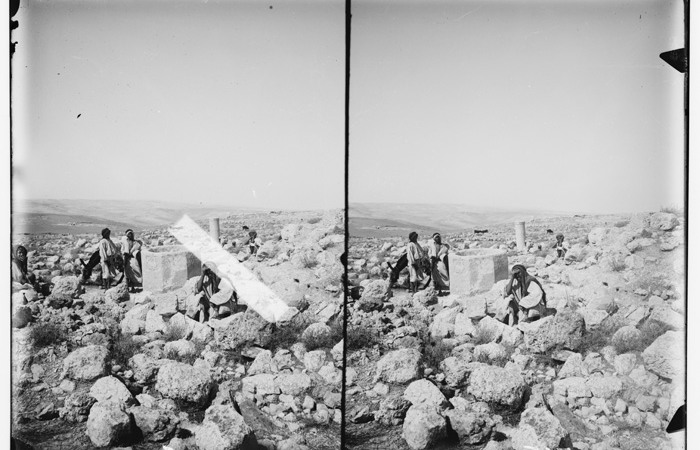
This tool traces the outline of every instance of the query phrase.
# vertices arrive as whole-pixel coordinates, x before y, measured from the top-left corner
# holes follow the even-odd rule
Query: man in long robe
[[[438,291],[438,296],[444,290],[449,290],[450,287],[448,257],[449,246],[441,242],[441,235],[438,233],[433,233],[433,240],[428,247],[428,255],[431,261],[432,271],[432,279],[434,288]]]
[[[141,252],[142,242],[134,239],[134,233],[132,229],[128,229],[122,238],[121,243],[121,248],[124,258],[124,272],[127,280],[127,284],[131,292],[135,292],[135,286],[142,286],[143,280],[141,266]]]
[[[115,258],[117,254],[117,249],[115,244],[111,241],[110,236],[111,232],[107,227],[101,231],[102,237],[98,245],[100,257],[100,262],[102,270],[102,279],[103,289],[106,291],[110,286],[113,279],[116,278],[116,263]]]
[[[509,325],[514,326],[520,321],[524,321],[543,316],[545,312],[546,304],[546,295],[539,281],[533,276],[528,274],[526,268],[522,265],[518,264],[512,267],[510,280],[504,289],[504,298],[510,298],[508,309],[508,321]]]

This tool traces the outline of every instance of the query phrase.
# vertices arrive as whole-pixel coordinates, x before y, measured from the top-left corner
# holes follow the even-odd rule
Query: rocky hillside
[[[457,295],[439,296],[430,288],[413,295],[399,287],[387,296],[387,263],[396,261],[405,248],[406,236],[385,239],[350,237],[349,280],[363,295],[350,306],[347,340],[348,412],[347,444],[349,448],[386,448],[419,450],[433,448],[483,448],[488,450],[563,448],[583,450],[684,449],[683,433],[669,435],[664,431],[676,409],[684,403],[684,348],[685,324],[683,219],[667,212],[629,216],[585,216],[535,220],[527,224],[528,252],[516,252],[512,224],[493,227],[486,234],[462,233],[442,234],[452,248],[498,248],[507,251],[510,266],[523,263],[542,283],[547,295],[547,316],[512,328],[503,323],[506,305],[501,297],[506,280],[497,282],[489,292],[467,297]],[[546,230],[564,234],[572,249],[560,260],[551,248],[555,240]],[[405,284],[405,273],[397,284]]]
[[[129,293],[124,282],[104,292],[95,286],[78,282],[79,258],[87,260],[98,240],[94,235],[47,235],[19,236],[29,249],[30,269],[41,277],[49,295],[38,295],[26,286],[13,286],[13,437],[38,449],[61,448],[89,449],[127,447],[139,449],[246,449],[336,449],[340,447],[342,340],[342,264],[338,260],[344,249],[344,227],[341,212],[311,213],[257,213],[241,214],[221,219],[221,233],[224,246],[293,308],[280,323],[268,323],[246,305],[245,297],[232,316],[201,323],[188,318],[187,311],[196,278],[189,279],[180,289],[162,294],[146,292]],[[255,259],[240,246],[243,224],[257,231],[264,243]],[[146,246],[154,247],[176,243],[165,228],[137,234]]]

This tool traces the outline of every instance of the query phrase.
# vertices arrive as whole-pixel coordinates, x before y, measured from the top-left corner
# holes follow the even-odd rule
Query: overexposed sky
[[[23,0],[18,16],[19,26],[12,38],[19,43],[13,61],[13,120],[14,192],[16,199],[31,198],[137,199],[295,209],[343,207],[344,195],[345,8],[343,0],[279,1],[159,1]]]
[[[683,205],[683,75],[661,60],[658,54],[684,46],[682,1],[669,1],[518,1],[380,1],[354,0],[352,24],[349,202],[451,203],[509,208],[522,207],[552,211],[609,212],[657,211],[661,206]]]

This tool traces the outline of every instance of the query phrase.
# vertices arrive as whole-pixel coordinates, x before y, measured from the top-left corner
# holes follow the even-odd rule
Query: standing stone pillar
[[[515,221],[515,229],[517,249],[523,252],[527,250],[526,246],[525,221]]]
[[[212,238],[218,243],[220,242],[220,238],[219,240],[220,235],[219,218],[217,217],[215,218],[210,218],[209,223],[209,233]]]

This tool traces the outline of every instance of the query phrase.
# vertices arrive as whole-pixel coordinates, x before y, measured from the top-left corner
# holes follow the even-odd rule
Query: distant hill
[[[14,203],[12,215],[13,233],[96,233],[106,226],[120,230],[128,228],[140,229],[164,226],[174,223],[186,214],[197,221],[217,216],[224,217],[233,212],[252,212],[261,210],[250,208],[242,208],[230,206],[208,206],[151,201],[79,200],[32,200]]]
[[[402,235],[414,230],[422,234],[438,231],[445,233],[461,231],[517,221],[530,221],[536,218],[564,216],[569,216],[573,213],[547,211],[525,210],[510,210],[447,204],[423,204],[351,203],[349,210],[349,231],[351,236],[366,237],[384,237]]]

